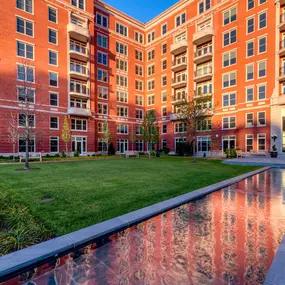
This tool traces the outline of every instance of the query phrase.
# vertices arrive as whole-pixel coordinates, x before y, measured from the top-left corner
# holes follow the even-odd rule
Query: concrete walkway
[[[259,166],[265,166],[280,167],[285,168],[285,160],[276,158],[277,159],[272,158],[268,158],[252,157],[248,157],[246,158],[227,159],[222,162],[222,163],[226,164],[235,165],[240,165]]]

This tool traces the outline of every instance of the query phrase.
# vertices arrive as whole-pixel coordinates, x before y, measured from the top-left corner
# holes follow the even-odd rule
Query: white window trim
[[[256,27],[255,22],[255,16],[253,16],[251,15],[250,17],[246,18],[246,35],[249,35],[255,32],[255,25]],[[248,21],[250,20],[253,19],[253,25],[254,29],[253,32],[248,33]]]
[[[267,77],[267,59],[263,59],[265,60],[261,60],[257,61],[257,79],[262,79]],[[260,72],[259,65],[261,63],[265,62],[263,63],[265,63],[265,76],[261,76],[260,78],[259,74],[259,70]]]
[[[109,113],[109,108],[108,103],[98,102],[97,103],[97,107],[98,115],[105,116],[107,116]],[[106,110],[107,110],[106,114],[100,113],[99,112],[99,104],[106,106],[107,106]]]
[[[258,18],[258,31],[261,30],[266,29],[268,26],[268,14],[267,10],[269,9],[265,9],[263,10],[258,12],[257,16]],[[259,19],[260,20],[259,18],[261,14],[265,14],[264,13],[266,14],[266,26],[262,28],[260,28],[260,23]]]
[[[54,9],[52,10],[56,10],[56,22],[54,22],[49,20],[49,13],[48,16],[48,21],[49,23],[58,24],[58,8],[48,5],[47,8],[48,14],[49,12],[49,8]]]
[[[267,147],[267,138],[266,133],[260,133],[258,134],[257,135],[257,150],[259,150],[259,138],[260,136],[264,136],[265,140],[265,151]]]
[[[48,26],[47,29],[48,27],[48,44],[50,44],[58,46],[58,42],[59,38],[58,34],[58,30],[54,28]],[[49,41],[49,30],[55,31],[56,33],[56,44],[53,43]]]
[[[165,22],[161,24],[161,36],[165,36],[168,32],[168,24],[169,23]],[[166,26],[166,32],[167,33],[163,34],[163,27]]]
[[[115,33],[118,35],[123,36],[128,38],[129,36],[129,27],[128,26],[117,21],[115,21]],[[122,34],[117,32],[117,24],[123,26],[125,29],[126,27],[127,35]]]
[[[72,129],[72,121],[70,124],[70,128],[72,132],[88,132],[88,120],[86,119],[72,118],[70,119],[73,120],[73,119],[76,120],[86,121],[86,130],[76,130]],[[87,146],[87,144],[85,145]],[[85,148],[87,149],[87,147]]]
[[[264,35],[262,35],[257,38],[258,42],[258,46],[257,44],[258,48],[257,51],[257,55],[263,54],[267,52],[268,46],[267,38],[268,40],[267,35],[267,34]],[[260,45],[259,44],[259,40],[263,38],[265,38],[266,46],[266,50],[263,52],[259,52]]]
[[[106,17],[106,15],[102,13],[96,12],[96,14],[95,25],[103,29],[108,30],[109,30],[109,20],[107,15]],[[97,15],[100,15],[101,17],[105,17],[107,21],[107,27],[104,27],[104,26],[97,23]]]
[[[49,119],[49,129],[52,130],[59,130],[59,117],[57,116],[50,116]],[[57,118],[57,128],[51,128],[51,118]]]
[[[26,45],[28,44],[29,45],[33,46],[33,59],[31,59],[26,57],[18,56],[20,55],[16,54],[16,57],[27,60],[35,61],[35,44],[25,41],[24,41],[20,39],[16,38],[16,51],[17,53],[17,43],[20,42]]]
[[[60,144],[59,137],[58,136],[49,136],[49,149],[50,153],[59,153]],[[58,148],[56,152],[52,152],[51,149],[51,139],[52,137],[55,138],[57,138],[57,142],[58,142],[57,146]]]
[[[237,124],[236,115],[232,116],[228,116],[222,117],[222,130],[233,130],[237,128]],[[235,118],[235,127],[233,128],[228,127],[230,128],[224,128],[223,120],[224,118],[228,118],[229,120],[229,127],[230,125],[230,118],[233,117]]]
[[[223,49],[224,47],[228,47],[234,44],[237,44],[238,43],[237,39],[238,41],[238,26],[234,26],[236,27],[233,27],[227,30],[222,33],[222,45]],[[227,44],[229,45],[224,45],[224,34],[229,33],[233,31],[236,30],[236,42],[232,43]]]
[[[49,105],[51,108],[55,107],[53,108],[59,107],[59,92],[57,92],[49,91]],[[54,105],[50,105],[50,96],[51,92],[53,94],[57,94],[57,105],[56,106]]]
[[[245,82],[253,81],[255,78],[255,63],[253,62],[254,63],[249,63],[245,65]],[[247,79],[247,67],[249,66],[253,66],[253,78],[251,79]]]
[[[16,15],[16,22],[15,20],[16,28],[16,34],[22,35],[23,37],[23,35],[28,37],[30,38],[34,38],[35,36],[35,22],[32,20],[21,16],[16,14],[15,17]],[[17,18],[19,18],[32,23],[33,25],[33,34],[32,36],[28,35],[25,33],[21,33],[17,31]],[[22,11],[21,9],[20,11]]]
[[[50,89],[51,88],[59,88],[59,75],[58,77],[59,73],[59,72],[54,71],[50,70],[48,70],[48,72],[49,78],[48,76],[49,84]],[[51,86],[50,83],[50,75],[49,74],[51,73],[56,73],[57,75],[57,86],[55,87],[56,86]]]
[[[245,128],[254,128],[254,121],[255,123],[254,119],[255,120],[254,116],[254,112],[247,112],[245,115]],[[252,114],[252,116],[253,124],[250,126],[248,126],[247,121],[247,115],[250,115],[248,114]]]
[[[246,103],[250,103],[254,102],[255,89],[254,85],[250,85],[252,86],[247,86],[245,87],[246,91],[245,90]],[[253,100],[252,101],[248,101],[247,98],[247,89],[253,89]]]
[[[266,110],[262,111],[258,111],[257,114],[257,127],[266,127],[267,125],[266,121],[267,115],[267,114]],[[259,114],[261,113],[265,113],[265,124],[263,125],[259,124]]]
[[[58,55],[58,51],[51,49],[48,48],[48,65],[56,67],[58,67],[59,63],[58,65],[58,57],[59,59]],[[49,59],[49,53],[50,51],[56,53],[57,57],[57,64],[56,65],[50,64]]]
[[[233,88],[237,86],[237,70],[232,70],[234,71],[223,73],[222,76],[222,89],[226,89]],[[236,83],[235,85],[231,85],[227,87],[224,87],[223,84],[224,81],[223,80],[224,75],[228,75],[231,76],[229,75],[233,73],[235,73],[236,77]]]
[[[250,58],[254,56],[255,56],[255,41],[251,39],[252,40],[247,41],[246,44],[246,58]],[[252,56],[248,56],[248,43],[253,43],[253,48],[254,52]]]
[[[97,45],[96,46],[104,49],[108,49],[109,45],[108,38],[109,37],[101,33],[97,32],[96,36],[97,35],[96,39],[97,43]],[[99,34],[100,36],[106,38],[107,47],[100,46],[99,47],[98,42],[97,38]]]
[[[108,54],[105,52],[98,50],[97,53],[97,63],[98,65],[107,66],[109,65],[109,61]],[[99,56],[98,57],[99,53],[101,53],[106,56],[107,60],[107,61],[106,65],[102,63],[100,63],[98,62]]]
[[[238,12],[238,6],[236,5],[232,7],[231,7],[228,9],[224,11],[223,12],[223,17],[222,21],[224,22],[222,22],[223,24],[222,26],[224,27],[228,25],[229,25],[237,20]],[[224,24],[225,17],[225,13],[229,12],[235,8],[236,10],[236,20],[232,22],[227,23],[229,24]],[[199,10],[199,5],[198,8]]]

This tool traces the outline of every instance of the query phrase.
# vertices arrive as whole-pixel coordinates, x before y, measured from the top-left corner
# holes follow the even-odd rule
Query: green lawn
[[[40,170],[28,171],[15,171],[20,165],[6,165],[0,166],[0,191],[5,192],[18,204],[27,206],[32,216],[50,232],[59,236],[97,223],[117,216],[188,192],[244,173],[258,168],[256,167],[234,166],[221,164],[219,160],[199,160],[194,165],[190,158],[169,157],[159,159],[153,158],[149,160],[145,158],[135,159],[124,159],[112,160],[33,164],[32,167],[40,167]]]

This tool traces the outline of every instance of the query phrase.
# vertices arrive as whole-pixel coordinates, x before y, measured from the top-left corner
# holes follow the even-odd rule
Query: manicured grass
[[[233,166],[221,164],[220,160],[199,160],[193,165],[191,158],[168,157],[159,159],[153,158],[149,160],[145,158],[70,162],[62,163],[53,163],[33,164],[32,167],[40,167],[40,170],[28,171],[15,171],[20,165],[6,165],[0,166],[0,191],[6,192],[17,203],[27,206],[33,216],[47,229],[52,233],[59,235],[65,234],[79,229],[152,204],[159,202],[223,180],[234,177],[243,173],[256,169],[258,167]]]

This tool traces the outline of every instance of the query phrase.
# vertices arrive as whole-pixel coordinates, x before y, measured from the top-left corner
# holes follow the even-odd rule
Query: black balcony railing
[[[195,71],[194,73],[194,77],[199,77],[212,74],[212,66],[206,66],[202,68]]]
[[[206,46],[199,49],[194,53],[194,56],[195,58],[207,55],[212,53],[212,45],[208,45],[210,46]]]

